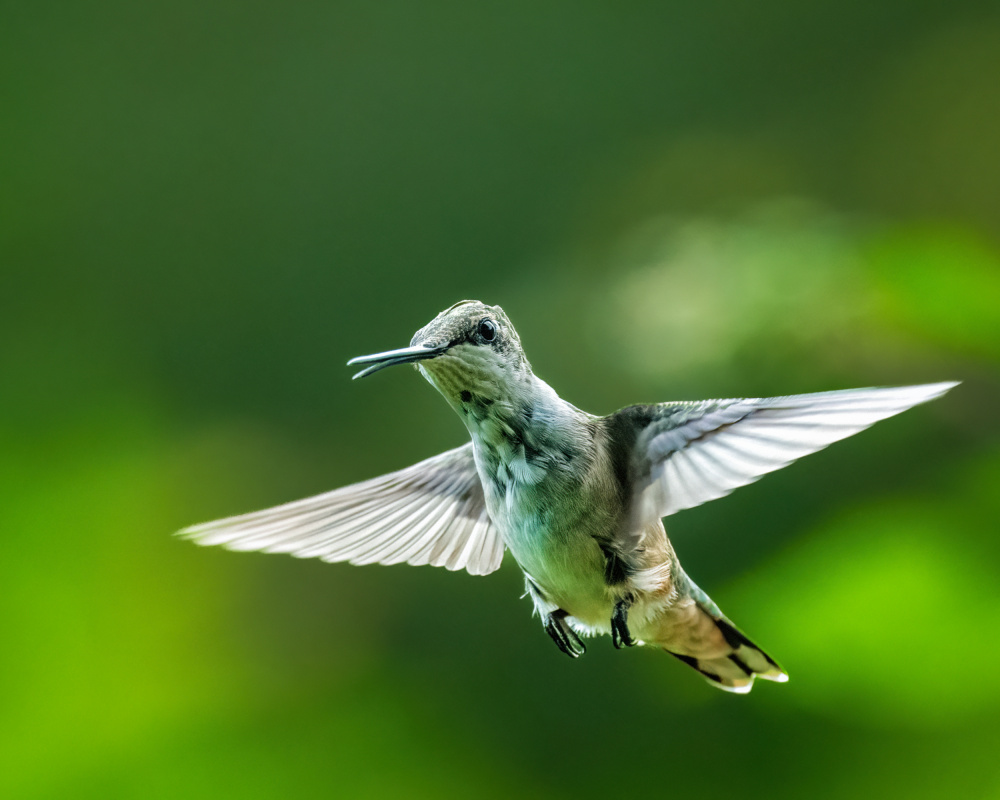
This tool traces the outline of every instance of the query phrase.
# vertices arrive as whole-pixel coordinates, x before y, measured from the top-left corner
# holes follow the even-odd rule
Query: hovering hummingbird
[[[332,562],[432,564],[481,576],[499,569],[506,548],[524,572],[526,589],[545,630],[563,653],[575,658],[586,652],[581,636],[611,633],[615,648],[643,644],[659,647],[700,672],[714,686],[731,692],[749,692],[756,677],[783,682],[788,676],[773,658],[749,640],[682,570],[661,519],[726,494],[796,460],[922,402],[937,398],[957,384],[952,382],[895,388],[870,388],[781,397],[631,405],[603,418],[584,412],[563,399],[533,372],[514,328],[501,308],[466,299],[445,310],[413,336],[409,347],[352,359],[349,364],[366,365],[353,378],[364,377],[389,366],[413,363],[458,414],[471,435],[471,442],[399,471],[286,505],[190,527],[180,533],[201,545],[223,545],[233,550],[280,552]]]

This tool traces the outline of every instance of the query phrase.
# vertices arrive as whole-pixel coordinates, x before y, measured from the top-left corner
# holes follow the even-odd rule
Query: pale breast
[[[546,471],[537,464],[521,464],[519,457],[493,467],[484,483],[488,510],[513,557],[550,602],[589,625],[605,623],[609,619],[613,601],[604,580],[604,556],[593,534],[596,527],[607,527],[606,511],[585,493],[577,480]]]

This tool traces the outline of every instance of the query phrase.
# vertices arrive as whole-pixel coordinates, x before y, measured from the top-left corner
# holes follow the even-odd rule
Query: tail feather
[[[713,606],[709,608],[701,603],[696,603],[701,624],[712,623],[720,636],[716,640],[716,646],[707,649],[700,654],[678,652],[667,647],[663,648],[684,663],[700,672],[712,685],[723,690],[738,693],[749,693],[756,677],[777,682],[786,682],[789,676],[771,656],[751,641]]]
[[[772,657],[752,642],[727,619],[722,617],[715,619],[716,624],[722,633],[728,644],[733,648],[734,652],[727,657],[732,661],[741,663],[754,674],[764,679],[785,683],[788,679],[788,675]]]
[[[725,618],[714,620],[730,648],[727,654],[708,657],[698,657],[667,650],[666,651],[684,663],[700,672],[709,683],[723,690],[738,693],[749,693],[756,677],[777,682],[788,681],[788,675],[771,656],[754,644]]]
[[[678,599],[658,618],[656,630],[642,638],[656,644],[681,661],[699,672],[714,686],[723,690],[738,693],[750,692],[756,677],[777,682],[786,682],[789,676],[774,659],[751,641],[726,617],[708,595],[694,583],[674,559],[672,566],[672,574]]]

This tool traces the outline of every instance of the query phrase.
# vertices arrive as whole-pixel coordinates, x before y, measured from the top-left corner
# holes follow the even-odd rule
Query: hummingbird
[[[514,327],[501,308],[466,299],[446,309],[414,334],[408,347],[354,358],[347,364],[364,366],[353,378],[362,378],[393,365],[412,364],[458,414],[472,439],[468,443],[392,473],[276,507],[190,527],[179,533],[201,545],[222,545],[232,550],[279,552],[331,562],[431,565],[483,575],[496,571],[508,550],[524,574],[526,592],[544,629],[561,651],[574,659],[586,652],[583,638],[609,633],[616,648],[645,645],[663,650],[699,672],[713,686],[736,693],[749,693],[756,677],[784,683],[788,676],[774,658],[752,642],[684,572],[665,530],[663,518],[717,498],[888,417],[945,394],[956,382],[889,388],[868,388],[766,398],[708,400],[631,405],[607,416],[590,415],[566,401],[532,371]]]

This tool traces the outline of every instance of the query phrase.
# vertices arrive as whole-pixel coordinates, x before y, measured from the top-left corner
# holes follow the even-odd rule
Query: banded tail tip
[[[670,654],[702,674],[711,685],[722,690],[734,693],[745,694],[750,692],[757,677],[774,682],[783,683],[788,681],[788,675],[774,659],[752,642],[727,619],[715,613],[704,605],[699,605],[704,615],[709,616],[730,649],[728,653],[720,655],[717,648],[710,657],[698,657],[679,653],[666,649]]]

